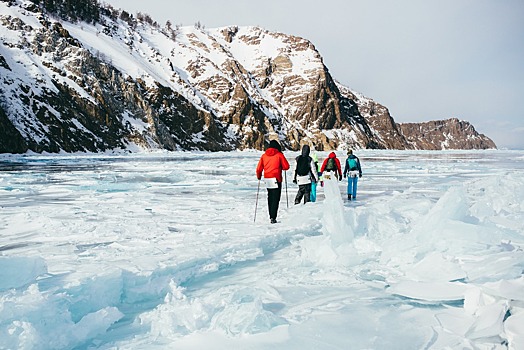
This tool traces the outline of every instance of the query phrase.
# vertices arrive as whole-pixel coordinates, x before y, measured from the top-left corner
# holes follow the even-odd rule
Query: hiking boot
[[[352,200],[352,195],[350,194],[348,194],[348,200],[352,201],[350,200]]]
[[[271,224],[277,223],[276,219],[275,218],[271,218],[270,220]]]

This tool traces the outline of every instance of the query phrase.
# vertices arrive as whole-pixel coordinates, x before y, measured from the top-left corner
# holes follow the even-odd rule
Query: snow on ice
[[[357,201],[345,202],[346,183],[328,182],[320,189],[318,202],[292,206],[297,189],[287,173],[287,191],[283,191],[277,225],[269,225],[265,190],[260,190],[256,220],[254,224],[257,181],[254,173],[260,152],[205,153],[167,152],[120,155],[0,155],[0,349],[276,349],[524,349],[524,154],[520,151],[472,151],[412,152],[359,150],[363,171]],[[295,153],[285,152],[293,166]]]

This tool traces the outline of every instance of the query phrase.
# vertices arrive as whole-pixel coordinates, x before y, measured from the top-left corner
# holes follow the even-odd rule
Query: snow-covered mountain
[[[286,148],[297,150],[306,139],[319,150],[335,149],[341,147],[403,149],[439,149],[459,144],[461,148],[496,148],[495,143],[472,128],[452,136],[460,141],[437,144],[414,142],[418,137],[413,128],[402,128],[393,120],[387,108],[355,92],[335,81],[312,43],[302,38],[268,31],[257,27],[233,27],[206,29],[199,26],[187,27],[160,26],[147,15],[139,14],[135,16],[109,6],[99,7],[96,0],[62,1],[70,7],[57,9],[54,1],[0,0],[0,152],[18,152],[101,151],[118,148],[159,148],[171,150],[204,150],[263,149],[271,137],[278,137]]]

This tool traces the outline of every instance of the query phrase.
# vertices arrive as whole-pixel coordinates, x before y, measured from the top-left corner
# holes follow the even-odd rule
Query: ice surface
[[[260,152],[202,153],[149,153],[122,155],[0,155],[0,349],[233,349],[464,349],[522,349],[524,345],[524,175],[522,151],[480,151],[410,152],[361,150],[359,154],[363,168],[357,201],[345,201],[346,180],[327,182],[319,188],[318,202],[289,206],[298,188],[290,182],[283,192],[277,225],[269,224],[265,189],[260,191],[256,223],[253,223],[257,185],[255,170]],[[285,152],[289,160],[297,154]]]
[[[6,257],[0,256],[0,292],[9,289],[22,287],[34,282],[38,276],[45,274],[47,271],[45,260],[39,257]],[[23,246],[23,244],[17,245],[15,244],[10,246],[4,246],[3,249],[15,249]]]

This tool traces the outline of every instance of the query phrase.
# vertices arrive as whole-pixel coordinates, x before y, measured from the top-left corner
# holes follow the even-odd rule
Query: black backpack
[[[310,165],[312,158],[310,157],[298,156],[296,160],[297,160],[297,166],[296,171],[298,176],[304,176],[309,174],[311,170]]]

